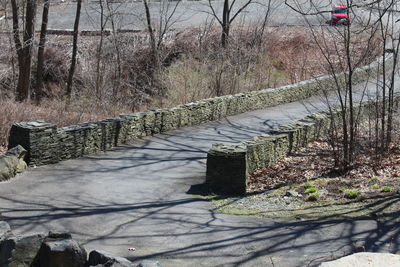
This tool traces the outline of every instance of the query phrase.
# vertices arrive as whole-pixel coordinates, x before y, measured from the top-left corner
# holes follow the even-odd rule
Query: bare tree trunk
[[[231,4],[229,0],[224,0],[224,3],[222,15],[222,19],[221,20],[217,14],[216,15],[216,11],[214,8],[211,0],[208,0],[208,4],[211,10],[211,12],[213,16],[218,22],[221,26],[222,28],[221,39],[221,43],[222,47],[226,48],[228,44],[229,40],[231,25],[233,22],[241,12],[245,10],[252,2],[253,4],[253,0],[246,0],[236,12],[231,16],[231,12],[237,0],[233,0]]]
[[[76,17],[75,16],[74,28],[73,45],[73,49],[71,63],[68,76],[66,93],[67,97],[67,103],[69,106],[70,102],[72,89],[73,77],[76,65],[77,47],[78,38],[79,32],[79,24],[81,8],[81,4],[82,0],[77,0]]]
[[[116,69],[117,77],[116,82],[113,83],[113,93],[114,101],[113,99],[114,103],[116,98],[117,100],[117,94],[120,88],[122,76],[122,72],[121,65],[122,65],[121,60],[121,54],[119,44],[117,38],[117,33],[118,35],[116,28],[114,18],[115,13],[111,11],[110,2],[111,1],[107,0],[106,0],[107,8],[110,15],[113,37],[113,42],[116,53],[117,65],[117,71]]]
[[[226,48],[227,44],[228,44],[228,40],[230,32],[230,15],[229,0],[225,0],[224,3],[222,19],[222,28],[221,43],[222,47]]]
[[[102,76],[100,72],[100,68],[102,55],[103,42],[104,36],[104,30],[105,26],[104,19],[104,11],[103,0],[99,0],[100,8],[100,27],[101,25],[100,39],[97,53],[96,70],[96,83],[95,85],[96,95],[99,100],[101,99],[100,86],[102,78]]]
[[[271,0],[268,0],[267,9],[266,14],[265,14],[261,28],[260,39],[260,45],[263,40],[264,35],[265,31],[265,27],[266,28],[270,13],[271,9]]]
[[[31,71],[32,49],[34,41],[34,30],[36,10],[36,0],[27,0],[26,5],[25,28],[23,36],[23,43],[21,42],[19,34],[19,30],[18,7],[16,0],[11,0],[13,17],[13,30],[14,40],[17,52],[18,57],[19,69],[19,74],[17,87],[16,94],[16,101],[22,101],[27,100],[29,96],[30,82]]]
[[[44,58],[44,54],[46,39],[47,30],[48,16],[50,4],[50,0],[46,0],[43,5],[43,9],[42,20],[40,36],[38,52],[37,73],[37,81],[36,88],[34,96],[37,104],[39,103],[43,94],[43,89],[42,91],[43,83],[43,78]]]
[[[16,69],[14,53],[14,48],[15,44],[13,44],[13,33],[7,35],[9,44],[9,52],[11,56],[11,62],[10,62],[12,70],[12,85],[14,94],[17,87],[16,78]],[[4,16],[7,17],[8,17],[8,11],[7,13],[8,8],[7,3],[8,5],[8,1],[5,1],[3,6],[4,12],[5,10]],[[6,28],[9,29],[9,25],[8,20],[5,20]]]
[[[398,63],[398,57],[400,45],[400,41],[397,41],[397,43],[394,50],[393,61],[393,66],[391,72],[391,80],[389,88],[388,110],[387,129],[386,140],[387,138],[387,146],[389,149],[389,146],[392,141],[393,122],[394,106],[394,94],[395,76]]]
[[[353,158],[355,142],[355,117],[354,112],[353,89],[353,72],[354,68],[352,65],[351,52],[350,47],[351,41],[351,37],[350,24],[348,23],[346,31],[345,45],[346,53],[347,60],[346,61],[348,69],[347,94],[348,92],[349,100],[349,139],[347,144],[348,148],[348,153],[345,158],[345,167],[348,167],[353,162]]]
[[[147,0],[143,0],[144,7],[145,9],[147,25],[148,30],[150,39],[150,45],[154,62],[153,62],[155,67],[158,67],[158,54],[157,47],[154,30],[152,26],[151,17],[148,2]]]

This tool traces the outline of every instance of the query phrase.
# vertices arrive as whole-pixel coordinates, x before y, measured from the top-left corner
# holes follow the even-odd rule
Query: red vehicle
[[[350,11],[347,5],[341,4],[337,4],[339,5],[335,5],[332,12],[331,17],[330,23],[331,25],[344,24],[346,25],[351,23]]]

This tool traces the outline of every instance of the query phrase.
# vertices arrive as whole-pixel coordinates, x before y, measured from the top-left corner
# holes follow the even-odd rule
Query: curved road
[[[290,222],[271,219],[258,219],[214,213],[209,202],[189,193],[205,181],[205,163],[207,150],[215,142],[238,142],[302,117],[312,112],[326,108],[325,101],[317,96],[306,100],[230,117],[223,120],[195,127],[191,127],[148,138],[106,153],[32,169],[7,182],[1,183],[0,192],[0,218],[6,220],[17,233],[27,234],[52,230],[68,231],[88,249],[99,248],[128,258],[136,262],[145,258],[157,259],[166,266],[272,266],[271,256],[275,266],[304,266],[314,259],[326,260],[331,256],[339,256],[353,251],[355,246],[365,246],[367,251],[387,251],[399,253],[400,230],[398,221],[355,220],[351,221],[339,221],[334,218],[319,222]],[[367,88],[372,96],[375,89],[375,84],[369,84]],[[358,90],[362,91],[365,85],[358,85]],[[135,247],[137,251],[127,251],[131,247]]]
[[[125,1],[118,1],[110,4],[110,10],[104,5],[104,11],[106,24],[105,28],[111,29],[111,18],[113,18],[117,29],[122,29],[141,30],[147,28],[143,4],[141,2]],[[193,27],[204,26],[204,24],[212,22],[212,16],[208,5],[208,1],[203,0],[201,1],[185,1],[180,4],[173,15],[171,21],[174,24],[170,27],[179,29]],[[74,24],[76,2],[55,3],[50,9],[48,27],[51,29],[72,29]],[[284,25],[302,25],[306,24],[303,17],[299,14],[285,6],[284,1],[271,0],[271,10],[270,14],[269,25],[281,26]],[[81,30],[100,30],[100,8],[99,1],[84,1],[82,9],[80,27]],[[248,6],[234,22],[247,24],[261,21],[267,10],[266,4],[260,4],[264,1],[254,1],[255,3]],[[171,15],[174,8],[175,2],[170,3],[169,7],[161,5],[160,2],[154,2],[150,4],[151,16],[154,24],[158,24],[160,17],[160,11],[164,14]],[[329,9],[333,4],[328,0],[322,0],[314,2],[314,4],[324,9]],[[218,15],[222,13],[223,1],[211,1]],[[310,17],[310,23],[317,23],[326,21],[330,16],[326,17],[318,18]],[[234,12],[244,4],[247,0],[237,0],[233,10]],[[308,12],[310,4],[306,2],[300,7]],[[37,20],[38,25],[36,29],[40,29],[40,19]],[[38,19],[42,16],[38,14]]]

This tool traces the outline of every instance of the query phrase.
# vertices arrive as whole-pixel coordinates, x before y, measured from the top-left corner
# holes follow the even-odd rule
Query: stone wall
[[[284,126],[267,134],[262,134],[251,139],[235,145],[219,143],[213,144],[207,155],[207,163],[206,182],[213,193],[222,194],[242,194],[246,192],[247,181],[247,177],[256,170],[270,166],[300,148],[305,146],[310,142],[324,137],[328,137],[330,132],[332,123],[336,124],[340,123],[341,114],[338,108],[331,111],[324,111],[310,115],[300,120]],[[376,102],[366,102],[356,107],[356,113],[360,114],[359,120],[373,117],[376,111]],[[395,108],[399,110],[400,102],[400,94],[395,95]]]
[[[223,118],[228,116],[300,100],[320,93],[335,88],[337,84],[344,87],[346,73],[341,73],[335,76],[323,76],[315,79],[277,88],[212,98],[182,105],[172,108],[161,109],[131,114],[124,114],[119,117],[96,122],[91,122],[60,128],[52,124],[41,121],[25,122],[14,124],[10,132],[9,141],[9,149],[19,145],[25,148],[28,152],[26,159],[29,165],[40,165],[59,162],[68,159],[75,158],[105,150],[127,143],[142,137],[161,133],[187,126],[197,125]],[[380,72],[380,59],[362,68],[357,69],[354,73],[353,81],[359,82],[375,75]],[[391,62],[393,57],[389,54],[386,62]]]

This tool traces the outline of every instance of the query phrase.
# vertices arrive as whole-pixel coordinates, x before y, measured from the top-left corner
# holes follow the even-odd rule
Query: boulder
[[[68,233],[54,233],[50,232],[48,237],[44,240],[40,249],[38,257],[38,263],[40,267],[84,267],[86,263],[87,254],[85,249],[78,244],[75,240],[71,239],[71,235]]]
[[[0,221],[0,266],[3,266],[7,264],[11,257],[11,253],[14,248],[14,241],[9,240],[12,235],[11,229],[9,225],[5,222],[4,221]]]
[[[1,240],[5,237],[6,237],[11,233],[11,229],[9,225],[9,224],[4,221],[0,221],[0,240]]]
[[[131,262],[125,258],[119,257],[112,255],[109,253],[99,250],[94,250],[90,252],[89,257],[89,266],[96,266],[98,265],[106,267],[111,267],[111,266],[115,267],[119,266],[124,267],[128,267],[133,266],[132,262]]]
[[[9,267],[27,267],[32,266],[35,261],[42,242],[44,240],[45,236],[41,234],[37,234],[28,236],[15,236],[11,234],[3,240],[1,247],[1,266],[3,266],[2,264]]]
[[[26,170],[27,166],[26,162],[24,160],[25,157],[27,152],[22,146],[19,145],[7,151],[4,155],[0,155],[0,181],[8,180],[9,179],[13,177],[18,173],[20,173]]]
[[[400,266],[400,255],[398,255],[387,253],[373,253],[364,252],[360,253],[357,253],[347,256],[341,258],[336,260],[322,263],[319,267],[342,267],[365,266]]]

